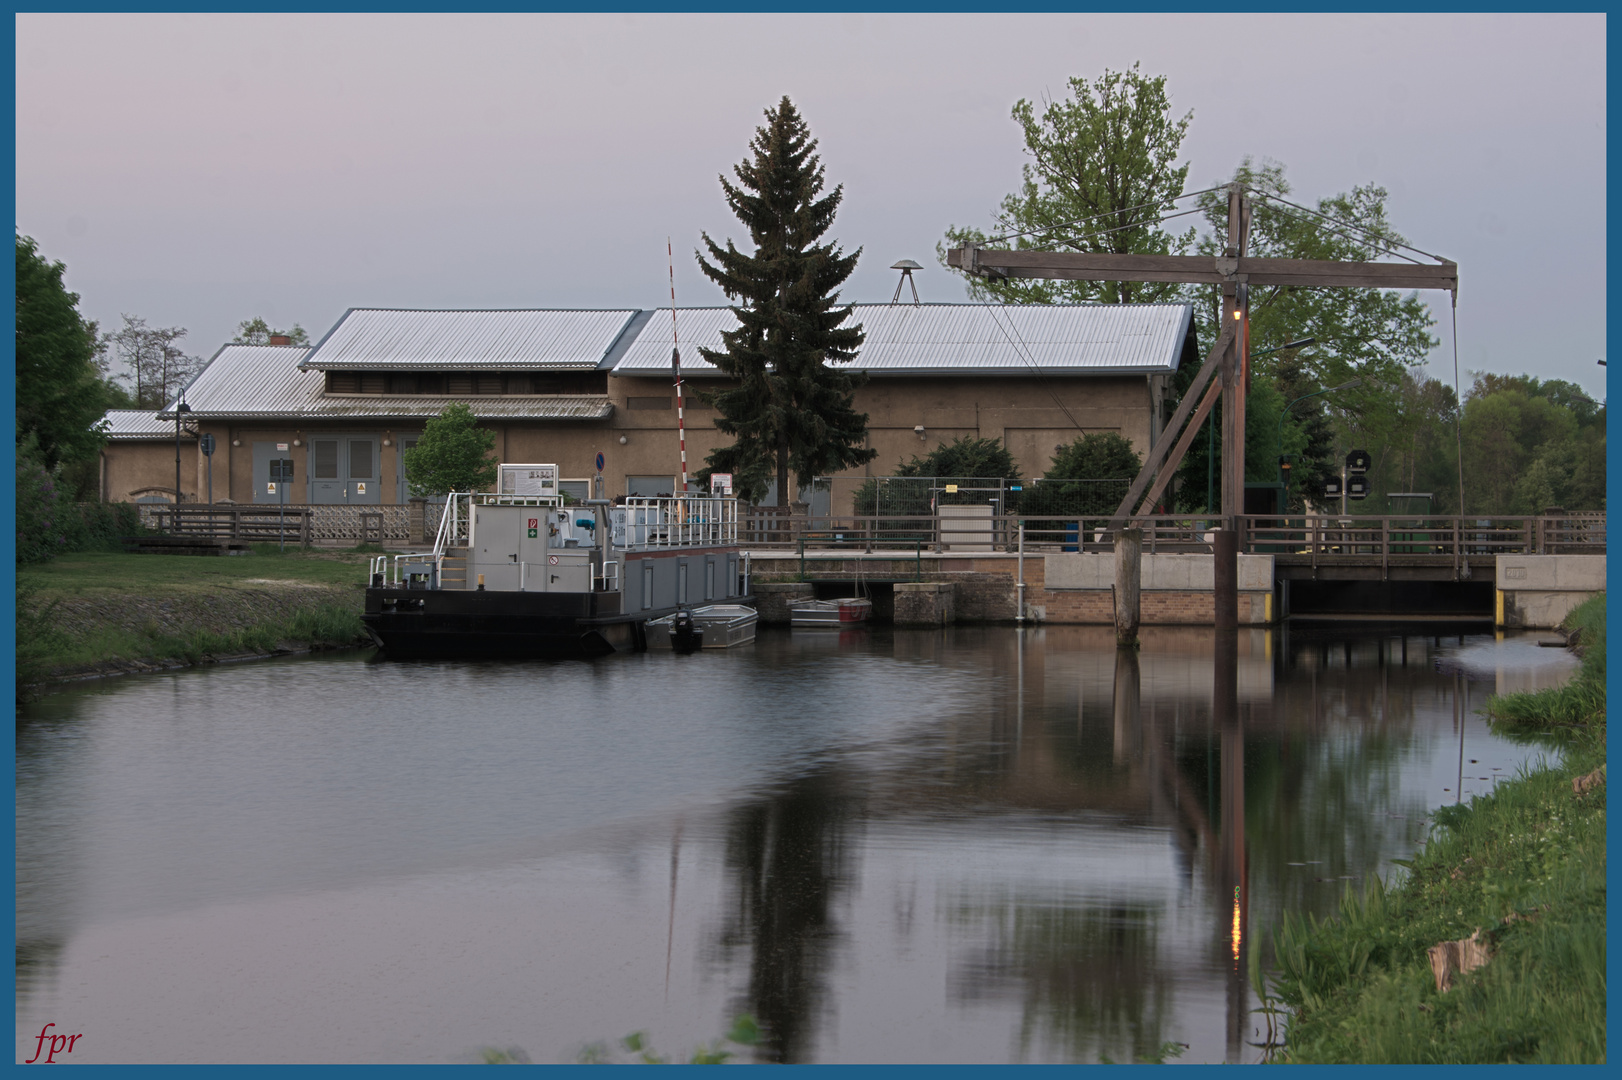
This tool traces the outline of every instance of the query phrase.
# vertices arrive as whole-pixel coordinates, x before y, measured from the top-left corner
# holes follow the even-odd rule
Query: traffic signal
[[[1325,496],[1329,498],[1339,498],[1342,493],[1342,483],[1340,477],[1330,477],[1325,479],[1324,490]]]
[[[1346,456],[1345,463],[1347,472],[1351,474],[1359,474],[1367,472],[1372,462],[1371,456],[1365,450],[1353,450]]]
[[[1346,495],[1348,499],[1355,500],[1365,499],[1369,495],[1370,485],[1366,475],[1354,475],[1348,477],[1346,483]]]

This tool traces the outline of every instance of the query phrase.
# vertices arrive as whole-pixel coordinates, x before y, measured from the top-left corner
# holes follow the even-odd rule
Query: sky
[[[1065,97],[1068,79],[1136,64],[1166,79],[1175,115],[1195,114],[1182,148],[1190,190],[1224,181],[1245,156],[1284,163],[1295,201],[1307,204],[1365,183],[1386,187],[1391,224],[1415,246],[1459,263],[1458,346],[1460,369],[1565,378],[1604,399],[1606,64],[1605,15],[1071,15],[1067,14],[559,15],[98,14],[17,15],[17,228],[62,262],[86,317],[115,329],[123,312],[188,330],[187,350],[208,357],[251,316],[323,335],[349,307],[657,307],[670,302],[666,241],[673,243],[678,306],[727,302],[694,262],[702,233],[746,245],[747,233],[726,208],[717,178],[743,159],[764,110],[790,95],[817,139],[829,186],[844,185],[844,202],[829,236],[863,255],[842,296],[850,302],[888,302],[896,287],[895,261],[914,258],[924,301],[965,301],[964,280],[939,266],[934,249],[948,225],[989,225],[994,207],[1019,184],[1023,141],[1009,113],[1016,100]],[[1430,293],[1440,342],[1428,370],[1451,383],[1454,358],[1447,293]]]

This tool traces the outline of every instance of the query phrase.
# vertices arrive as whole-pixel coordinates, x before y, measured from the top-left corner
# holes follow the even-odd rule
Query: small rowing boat
[[[800,628],[824,628],[847,629],[866,622],[872,617],[872,602],[869,598],[847,597],[828,600],[807,599],[790,602],[791,627]]]

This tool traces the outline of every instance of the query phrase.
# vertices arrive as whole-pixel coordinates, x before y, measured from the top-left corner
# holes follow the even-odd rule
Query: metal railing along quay
[[[1603,512],[1550,516],[1412,515],[1320,516],[1246,515],[1237,519],[1242,553],[1312,556],[1330,561],[1343,557],[1452,559],[1503,554],[1604,554],[1606,547],[1606,517]],[[893,515],[831,515],[791,514],[769,507],[746,510],[738,530],[739,543],[756,550],[887,552],[1016,551],[1022,526],[1026,553],[1114,550],[1110,516],[1041,517],[983,514],[970,518],[945,514]],[[1184,515],[1151,515],[1139,519],[1145,553],[1209,552],[1211,531],[1221,526],[1221,518]]]

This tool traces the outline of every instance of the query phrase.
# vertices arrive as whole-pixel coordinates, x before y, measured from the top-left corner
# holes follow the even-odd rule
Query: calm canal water
[[[763,1023],[757,1060],[800,1062],[1130,1061],[1182,1042],[1184,1062],[1256,1061],[1263,1055],[1244,961],[1285,909],[1328,913],[1344,888],[1410,854],[1438,804],[1480,792],[1542,751],[1495,737],[1475,712],[1493,690],[1555,683],[1572,660],[1529,639],[1422,636],[1412,628],[1239,633],[1235,682],[1215,678],[1211,630],[1148,630],[1139,656],[1119,658],[1103,627],[874,629],[846,633],[766,631],[752,647],[688,657],[655,654],[556,664],[386,663],[359,654],[245,664],[115,681],[51,696],[20,714],[17,738],[17,1060],[33,1056],[39,1029],[81,1034],[72,1062],[424,1062],[472,1060],[479,1047],[520,1047],[536,1061],[574,1061],[585,1045],[644,1029],[659,1050],[685,1054],[749,1011]]]

